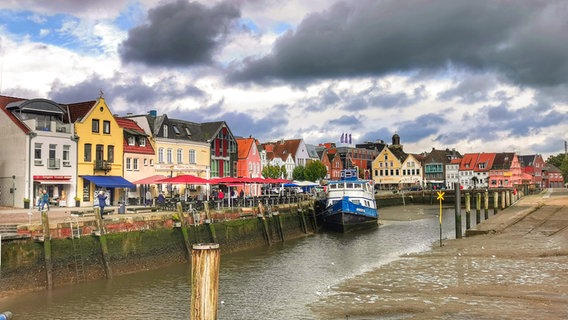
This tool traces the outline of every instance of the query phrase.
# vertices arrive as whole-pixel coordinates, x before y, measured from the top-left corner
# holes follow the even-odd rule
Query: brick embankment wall
[[[160,217],[159,223],[155,221],[139,222],[135,224],[124,222],[119,218],[105,221],[105,226],[108,232],[103,236],[108,250],[109,264],[112,275],[118,275],[158,268],[171,264],[189,261],[182,228],[174,227],[170,215]],[[52,281],[54,286],[59,286],[97,279],[102,279],[107,276],[100,237],[91,233],[83,233],[79,238],[70,236],[70,230],[68,238],[54,237],[50,240],[51,245]],[[21,291],[43,289],[47,287],[46,264],[44,254],[44,244],[33,239],[19,240],[2,243],[2,277],[0,277],[0,295]],[[191,217],[184,215],[189,244],[219,242],[223,254],[268,245],[262,219],[255,214],[249,214],[241,219],[228,220],[227,215],[222,216],[224,220],[206,224],[193,225]],[[264,218],[268,221],[271,243],[279,242],[299,237],[303,237],[314,233],[313,228],[306,231],[302,225],[297,205],[283,205],[277,208],[279,215],[270,217],[266,214]],[[54,223],[55,229],[50,230],[52,235],[62,235],[61,225]],[[89,228],[81,230],[92,230],[89,222]],[[68,230],[69,226],[62,226]]]

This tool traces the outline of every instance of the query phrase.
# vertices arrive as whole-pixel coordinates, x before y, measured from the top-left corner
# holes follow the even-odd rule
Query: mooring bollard
[[[484,215],[486,221],[488,219],[489,201],[489,193],[487,189],[484,193]]]
[[[471,204],[470,206],[471,195],[470,193],[466,193],[465,196],[465,202],[466,220],[466,230],[469,230],[471,227]]]
[[[499,200],[498,191],[495,191],[493,195],[494,201],[493,209],[494,209],[493,213],[494,215],[498,213],[498,207],[499,209],[498,202],[499,204],[498,198]]]
[[[5,311],[7,312],[0,313],[0,320],[7,320],[12,319],[13,315],[10,311]]]
[[[217,320],[218,295],[220,260],[220,253],[219,244],[215,243],[208,244],[197,244],[193,245],[192,256],[192,263],[191,294],[190,319],[195,320]]]
[[[461,212],[461,199],[460,184],[457,182],[454,183],[455,197],[455,227],[456,239],[461,239],[462,237],[462,233]]]
[[[477,193],[476,196],[476,220],[477,224],[481,223],[481,193]]]

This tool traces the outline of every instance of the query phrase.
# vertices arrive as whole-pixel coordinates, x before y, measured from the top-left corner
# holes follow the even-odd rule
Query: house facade
[[[520,155],[518,158],[523,172],[525,177],[525,182],[531,183],[535,187],[540,189],[544,187],[543,176],[543,171],[545,164],[545,162],[540,154],[536,154],[534,155]]]
[[[0,204],[4,206],[25,207],[30,207],[35,205],[42,190],[47,190],[52,205],[63,206],[73,206],[77,179],[76,166],[77,142],[65,108],[51,100],[43,99],[22,99],[11,97],[0,96],[0,106],[2,110],[0,122],[3,132],[0,138],[0,146],[3,151],[0,160]]]
[[[122,177],[123,173],[124,134],[102,96],[96,100],[71,104],[66,106],[69,111],[69,116],[74,125],[74,129],[78,138],[77,145],[77,197],[81,202],[81,206],[94,206],[97,192],[102,191],[108,196],[107,203],[111,205],[116,205],[127,200],[128,194],[127,190],[135,187],[134,185]]]
[[[552,164],[546,163],[543,169],[543,177],[544,187],[547,188],[561,188],[565,186],[564,178],[563,178],[561,170]]]
[[[155,154],[153,146],[148,135],[144,131],[134,120],[120,117],[115,117],[117,124],[122,128],[124,137],[123,142],[123,147],[124,151],[123,156],[123,176],[126,180],[132,182],[155,175],[154,162]],[[135,189],[129,190],[128,195],[129,203],[134,204],[141,204],[147,190],[150,190],[153,196],[157,196],[155,190],[145,189],[149,186],[137,185]]]
[[[497,188],[511,188],[521,183],[522,181],[522,173],[518,156],[514,153],[496,153],[489,175],[488,189]]]

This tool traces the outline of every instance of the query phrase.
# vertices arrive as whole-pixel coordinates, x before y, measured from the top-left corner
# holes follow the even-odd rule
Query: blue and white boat
[[[347,232],[356,229],[360,229],[374,227],[378,227],[378,214],[372,182],[368,180],[362,180],[358,178],[356,169],[347,169],[342,171],[340,180],[329,181],[326,188],[325,208],[322,215],[322,221],[325,228],[340,232]]]

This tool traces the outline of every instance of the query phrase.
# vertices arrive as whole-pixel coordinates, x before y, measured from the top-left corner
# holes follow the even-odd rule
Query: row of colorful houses
[[[160,192],[175,194],[204,193],[202,187],[162,185],[158,181],[167,177],[188,174],[207,179],[217,177],[261,177],[263,168],[268,165],[284,167],[287,179],[292,179],[295,167],[306,165],[310,161],[321,161],[327,168],[327,179],[339,178],[342,168],[357,167],[363,177],[373,180],[377,188],[386,189],[412,187],[450,187],[455,181],[466,187],[481,187],[486,188],[507,187],[529,182],[538,187],[562,186],[563,180],[559,170],[546,166],[540,155],[520,156],[514,153],[480,153],[460,155],[456,150],[433,150],[427,153],[413,154],[405,152],[396,133],[390,145],[380,141],[353,145],[351,141],[343,139],[342,144],[324,143],[318,146],[307,144],[301,139],[284,139],[262,143],[253,137],[236,137],[224,121],[201,123],[172,118],[152,110],[144,114],[119,116],[113,113],[102,96],[92,101],[64,104],[45,99],[28,99],[0,96],[0,127],[2,131],[0,138],[0,205],[19,207],[32,206],[42,189],[47,190],[54,204],[62,206],[93,206],[96,192],[103,189],[110,197],[110,204],[117,204],[124,201],[144,202],[148,191],[153,198]],[[246,191],[255,196],[262,190],[258,187]]]

